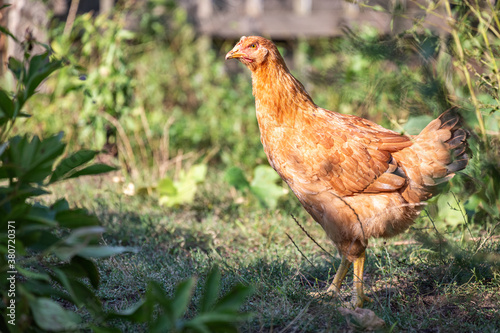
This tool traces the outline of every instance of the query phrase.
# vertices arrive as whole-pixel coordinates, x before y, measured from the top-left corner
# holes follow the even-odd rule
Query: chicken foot
[[[348,272],[352,262],[348,260],[346,256],[342,255],[341,262],[337,270],[333,281],[326,291],[318,292],[312,292],[310,296],[321,298],[325,295],[334,296],[334,297],[339,296],[341,286]]]
[[[371,302],[372,300],[364,294],[363,281],[363,277],[365,257],[365,251],[354,261],[353,274],[353,286],[355,290],[356,294],[353,298],[353,303],[354,307],[363,307],[364,301]],[[339,268],[337,270],[336,274],[332,283],[329,287],[326,292],[332,294],[338,295],[340,292],[341,285],[347,274],[352,263],[352,262],[348,260],[343,254]]]
[[[348,260],[346,256],[342,255],[341,262],[339,268],[338,268],[333,281],[331,285],[329,287],[326,292],[328,293],[332,293],[339,294],[340,292],[341,285],[347,274],[352,263],[352,262]]]
[[[365,257],[365,250],[354,262],[353,269],[354,269],[353,278],[353,285],[356,291],[356,294],[353,299],[353,303],[354,307],[362,308],[365,301],[372,302],[372,299],[368,297],[364,294],[364,286],[363,277]]]

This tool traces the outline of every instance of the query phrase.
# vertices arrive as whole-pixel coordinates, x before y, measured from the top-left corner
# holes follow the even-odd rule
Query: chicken
[[[369,299],[363,292],[363,274],[366,248],[371,237],[391,237],[406,230],[422,210],[422,203],[433,195],[437,185],[451,179],[456,172],[465,168],[468,162],[467,147],[468,132],[461,128],[459,115],[452,111],[447,111],[431,122],[416,136],[401,135],[360,117],[341,114],[318,107],[299,81],[291,74],[277,48],[271,41],[259,36],[244,36],[226,56],[226,60],[236,58],[251,70],[257,118],[261,134],[261,141],[270,164],[288,185],[306,210],[321,226],[338,249],[342,259],[333,281],[327,292],[338,293],[352,262],[354,267],[354,305],[360,307]]]

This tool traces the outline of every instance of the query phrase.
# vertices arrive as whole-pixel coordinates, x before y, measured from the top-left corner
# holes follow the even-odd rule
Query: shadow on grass
[[[290,243],[281,244],[273,250],[248,245],[258,243],[241,235],[234,225],[223,225],[222,230],[227,229],[227,234],[217,235],[213,224],[229,222],[199,220],[192,211],[177,210],[167,214],[162,212],[146,214],[104,210],[97,213],[107,230],[104,240],[110,244],[132,246],[139,248],[139,253],[126,255],[98,263],[105,281],[101,295],[112,309],[123,309],[134,303],[144,292],[146,282],[151,279],[160,282],[167,292],[173,292],[174,285],[191,276],[197,276],[202,283],[212,264],[218,264],[222,270],[222,289],[227,290],[237,282],[255,286],[255,292],[241,310],[254,312],[254,318],[240,327],[243,332],[276,331],[292,332],[345,331],[349,329],[338,310],[341,306],[346,307],[352,296],[352,271],[348,274],[339,299],[332,299],[326,303],[311,294],[326,289],[332,280],[341,259],[329,257],[317,249],[306,251],[307,261],[293,250],[285,254]],[[468,250],[458,252],[441,248],[441,254],[435,251],[418,252],[418,260],[408,261],[410,254],[404,252],[415,248],[398,248],[389,256],[380,255],[380,249],[370,248],[365,274],[366,292],[375,302],[365,305],[385,321],[388,327],[394,325],[403,330],[432,332],[450,328],[450,330],[487,331],[500,326],[499,311],[500,298],[495,283],[495,265],[484,259],[484,253],[498,253],[500,245],[490,245],[480,256]],[[196,303],[201,291],[197,289],[193,297]],[[194,315],[194,306],[187,315]],[[378,266],[374,256],[380,257]]]

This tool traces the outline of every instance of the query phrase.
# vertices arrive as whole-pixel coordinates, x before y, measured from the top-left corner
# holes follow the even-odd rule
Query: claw
[[[373,299],[372,299],[367,296],[363,294],[364,295],[358,295],[354,296],[353,300],[353,304],[354,308],[362,308],[364,304],[364,302],[369,302],[369,303],[373,302]]]

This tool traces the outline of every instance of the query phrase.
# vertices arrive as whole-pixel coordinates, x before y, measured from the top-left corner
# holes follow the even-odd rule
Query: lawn
[[[348,275],[340,299],[313,295],[328,286],[340,261],[339,255],[319,226],[304,212],[291,194],[285,197],[276,210],[261,208],[257,205],[244,206],[235,204],[228,193],[227,185],[210,182],[210,186],[202,187],[193,205],[171,209],[161,208],[154,199],[133,197],[120,193],[123,185],[114,183],[109,175],[96,179],[87,178],[63,185],[65,194],[74,204],[86,206],[98,216],[107,230],[101,242],[110,245],[132,246],[138,251],[97,261],[102,281],[98,294],[108,310],[124,310],[139,300],[145,292],[148,280],[158,281],[168,293],[172,293],[177,284],[194,275],[202,283],[213,265],[219,266],[222,273],[222,293],[239,282],[255,288],[240,310],[253,313],[251,319],[239,325],[242,332],[333,332],[350,331],[357,325],[356,321],[342,316],[339,308],[350,308],[352,274]],[[365,279],[367,293],[374,301],[365,306],[386,322],[386,331],[451,332],[497,332],[500,326],[500,282],[498,268],[499,238],[483,230],[475,229],[465,235],[458,230],[451,232],[435,229],[429,218],[421,217],[408,232],[388,240],[379,239],[371,241],[367,256]],[[200,282],[186,316],[194,316],[202,291]],[[119,323],[124,332],[148,331],[146,326],[129,326]],[[309,235],[303,232],[291,215],[296,218]],[[308,235],[319,244],[315,244]]]

